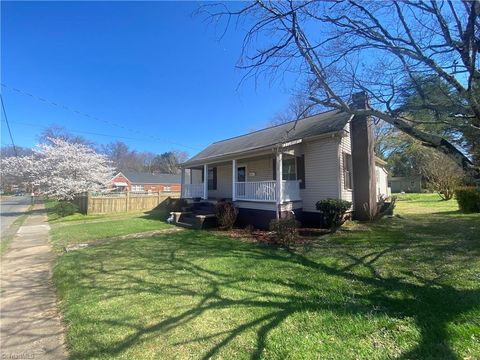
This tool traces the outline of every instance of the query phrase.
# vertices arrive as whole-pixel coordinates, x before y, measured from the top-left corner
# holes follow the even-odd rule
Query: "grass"
[[[17,230],[25,221],[29,215],[29,213],[33,207],[33,205],[31,205],[24,214],[20,216],[12,223],[11,228],[7,231],[9,231],[9,235],[3,236],[0,242],[0,256],[3,256],[5,254],[14,238]],[[13,227],[13,232],[12,230]]]
[[[128,241],[112,242],[66,254],[58,258],[53,274],[67,327],[67,340],[71,358],[168,359],[218,358],[230,359],[480,359],[480,214],[459,214],[455,201],[441,202],[433,195],[419,195],[408,199],[400,198],[397,212],[402,216],[369,224],[352,223],[334,235],[320,238],[307,247],[288,250],[236,240],[210,232],[187,231]]]
[[[127,213],[108,215],[84,215],[78,213],[64,217],[60,217],[54,212],[55,205],[55,201],[47,201],[46,206],[47,212],[51,228],[50,235],[51,242],[56,250],[62,249],[66,246],[81,243],[86,243],[102,239],[106,239],[136,233],[164,229],[172,227],[165,222],[166,214],[162,211],[157,211],[141,213]]]

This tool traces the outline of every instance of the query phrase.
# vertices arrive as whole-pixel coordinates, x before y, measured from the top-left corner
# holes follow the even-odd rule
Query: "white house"
[[[329,198],[343,199],[353,202],[354,216],[359,219],[368,219],[368,210],[374,208],[379,195],[388,195],[387,180],[387,173],[384,162],[375,157],[373,150],[373,125],[370,118],[363,116],[354,116],[337,110],[333,110],[299,120],[268,128],[232,138],[215,142],[182,164],[182,187],[181,196],[191,202],[200,200],[214,202],[224,199],[232,200],[239,209],[238,224],[243,225],[250,224],[260,227],[266,227],[271,219],[276,217],[276,208],[280,208],[282,213],[291,212],[306,225],[317,225],[319,216],[316,207],[317,201]],[[365,97],[357,95],[356,101],[366,105]],[[187,174],[190,181],[186,183]]]

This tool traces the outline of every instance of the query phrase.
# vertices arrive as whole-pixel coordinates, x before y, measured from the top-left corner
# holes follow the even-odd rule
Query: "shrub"
[[[281,244],[287,246],[290,244],[294,243],[297,238],[298,233],[297,232],[298,222],[293,218],[289,218],[285,219],[274,219],[271,221],[269,226],[270,230],[274,232],[276,241]]]
[[[171,203],[170,204],[170,211],[176,212],[180,212],[184,209],[183,208],[188,206],[188,202],[184,199],[180,198],[181,199],[172,199]]]
[[[61,201],[56,204],[54,208],[54,212],[60,217],[65,217],[71,215],[72,215],[77,212],[79,212],[79,209],[77,205],[73,203],[66,201]]]
[[[229,230],[232,229],[238,215],[238,211],[235,207],[233,203],[228,201],[227,201],[217,203],[215,209],[217,218],[221,228]]]
[[[480,191],[473,187],[462,187],[464,188],[459,188],[455,190],[455,195],[461,212],[467,213],[480,212]]]
[[[340,227],[345,221],[345,215],[347,211],[352,207],[352,203],[345,200],[337,199],[327,199],[316,202],[316,206],[317,210],[319,210],[322,216],[322,225],[327,228],[334,229]]]

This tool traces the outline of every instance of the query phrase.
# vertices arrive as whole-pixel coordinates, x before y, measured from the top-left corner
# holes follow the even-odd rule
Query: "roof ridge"
[[[287,125],[288,124],[293,123],[297,121],[302,121],[319,115],[329,113],[327,112],[339,111],[341,111],[337,109],[333,109],[329,110],[317,113],[300,119],[294,120],[289,121],[284,123],[270,126],[244,134],[235,136],[217,141],[213,142],[211,145],[238,138],[245,136],[251,135],[251,134],[259,132],[278,127]]]

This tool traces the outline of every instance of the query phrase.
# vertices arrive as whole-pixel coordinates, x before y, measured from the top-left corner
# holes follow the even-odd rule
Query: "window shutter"
[[[217,169],[215,166],[213,169],[213,190],[217,190]]]
[[[305,189],[306,185],[305,178],[305,157],[303,153],[301,156],[297,157],[296,161],[297,167],[297,179],[300,180],[300,186],[299,184],[300,189]]]
[[[271,159],[273,160],[272,163],[272,170],[273,168],[272,179],[275,180],[276,180],[276,158]]]

